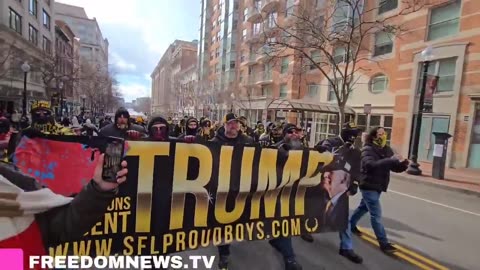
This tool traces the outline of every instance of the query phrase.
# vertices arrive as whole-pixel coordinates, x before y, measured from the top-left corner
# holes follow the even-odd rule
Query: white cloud
[[[134,83],[131,84],[124,84],[119,86],[121,92],[126,101],[130,101],[140,97],[146,97],[151,95],[151,89],[145,85]]]
[[[144,74],[144,78],[148,81],[151,81],[151,74]]]
[[[118,54],[114,52],[110,52],[110,59],[116,69],[121,72],[126,72],[135,71],[136,69],[136,65],[128,62]]]

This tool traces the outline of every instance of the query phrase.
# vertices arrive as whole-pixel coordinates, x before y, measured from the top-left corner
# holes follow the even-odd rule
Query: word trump
[[[183,229],[187,194],[192,194],[195,198],[194,227],[207,227],[209,208],[214,200],[214,218],[220,224],[229,224],[238,222],[246,210],[249,210],[248,220],[260,220],[260,210],[263,205],[265,218],[297,216],[305,215],[305,194],[307,188],[319,185],[321,181],[319,172],[321,167],[331,162],[334,157],[328,153],[320,153],[313,150],[289,151],[288,155],[284,157],[280,156],[277,149],[263,149],[258,147],[220,146],[176,143],[173,159],[173,175],[169,230]],[[152,193],[155,180],[151,169],[155,166],[155,158],[161,156],[170,157],[172,144],[168,142],[161,143],[155,142],[129,142],[131,149],[127,152],[127,156],[138,156],[139,160],[137,194],[136,233],[149,233],[152,207]],[[227,199],[233,189],[237,193],[233,209],[227,209]],[[198,165],[198,169],[193,179],[188,177],[189,168],[194,159]],[[213,179],[217,179],[216,196],[213,198],[207,187]],[[231,186],[233,172],[239,172],[239,184],[235,187]],[[298,182],[296,192],[293,196],[294,213],[290,212],[293,185]],[[280,197],[280,216],[276,216],[277,201]],[[302,176],[302,164],[306,167]],[[250,209],[246,209],[248,199]],[[233,153],[235,147],[238,153]],[[214,167],[214,162],[219,165]],[[236,161],[237,157],[241,162]]]
[[[93,267],[96,269],[178,269],[212,269],[215,258],[215,256],[188,256],[188,262],[184,262],[182,256],[99,256],[94,258],[87,256],[58,256],[54,257],[48,256],[29,256],[29,265],[30,269],[40,266],[43,269],[88,269]]]

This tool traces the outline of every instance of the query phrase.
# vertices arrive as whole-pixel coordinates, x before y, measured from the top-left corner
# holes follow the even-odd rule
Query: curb
[[[447,185],[440,184],[429,181],[424,181],[420,178],[423,176],[419,176],[419,179],[406,176],[402,174],[394,174],[396,175],[392,175],[392,178],[415,183],[420,183],[424,185],[429,186],[436,187],[445,190],[453,191],[469,195],[480,197],[480,190],[471,190],[459,187],[458,187]],[[440,181],[445,181],[443,180],[437,180]],[[471,184],[474,185],[476,184]]]

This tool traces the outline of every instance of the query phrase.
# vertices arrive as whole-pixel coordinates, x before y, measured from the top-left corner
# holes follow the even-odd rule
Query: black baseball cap
[[[287,136],[286,135],[289,131],[294,130],[301,131],[302,129],[294,124],[288,123],[290,124],[286,124],[283,129],[283,136]]]
[[[223,121],[225,123],[227,123],[231,121],[239,121],[239,119],[236,114],[235,114],[231,112],[232,113],[227,113],[224,118]]]

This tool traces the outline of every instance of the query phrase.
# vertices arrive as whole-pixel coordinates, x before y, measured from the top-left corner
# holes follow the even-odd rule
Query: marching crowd
[[[259,144],[265,147],[275,147],[282,151],[297,150],[307,147],[306,136],[302,128],[290,123],[263,123],[259,120],[255,127],[250,127],[245,117],[238,117],[233,113],[229,113],[224,116],[222,123],[212,121],[206,118],[185,117],[175,124],[170,117],[153,116],[147,123],[141,118],[132,120],[127,109],[121,108],[116,111],[113,121],[107,116],[96,125],[83,117],[75,117],[57,123],[48,102],[37,102],[31,108],[31,122],[25,130],[31,130],[49,134],[69,135],[110,136],[131,140],[176,141],[191,143],[215,142],[224,145],[247,144]],[[394,153],[388,145],[385,130],[381,127],[376,127],[369,132],[361,152],[361,174],[350,181],[343,192],[332,192],[346,181],[342,174],[329,173],[324,175],[323,185],[329,192],[328,205],[335,207],[339,196],[346,194],[353,197],[359,188],[362,198],[361,203],[350,218],[346,229],[340,233],[340,254],[355,263],[362,263],[363,259],[353,251],[352,234],[361,234],[356,225],[360,218],[368,212],[371,217],[371,223],[382,251],[389,253],[395,252],[395,247],[389,243],[383,226],[380,199],[381,193],[387,191],[391,171],[396,172],[405,171],[409,161]],[[361,132],[351,123],[346,123],[338,137],[328,138],[317,143],[314,148],[319,151],[335,153],[344,149],[354,149],[354,143]],[[19,128],[13,126],[7,118],[0,116],[0,145],[6,154],[4,159],[7,163],[12,161],[11,157],[19,140]],[[285,269],[292,270],[303,269],[296,259],[291,239],[282,237],[268,241],[272,246],[281,253],[284,259]],[[97,171],[91,185],[81,194],[110,200],[118,185],[108,185],[100,179]],[[228,269],[230,250],[228,245],[218,246],[220,269]],[[80,204],[87,204],[83,197],[73,199],[70,207],[86,208]],[[60,230],[61,236],[48,236],[54,239],[58,238],[62,241],[72,241],[64,231]],[[126,168],[119,173],[119,183],[125,181]],[[308,242],[314,242],[312,235],[301,235],[302,239]],[[91,224],[83,223],[86,231],[97,222],[92,219]],[[72,238],[81,236],[83,232],[71,234]],[[48,234],[55,234],[55,229],[49,227]],[[70,209],[70,213],[82,213],[86,212]],[[101,206],[106,209],[106,203]]]

